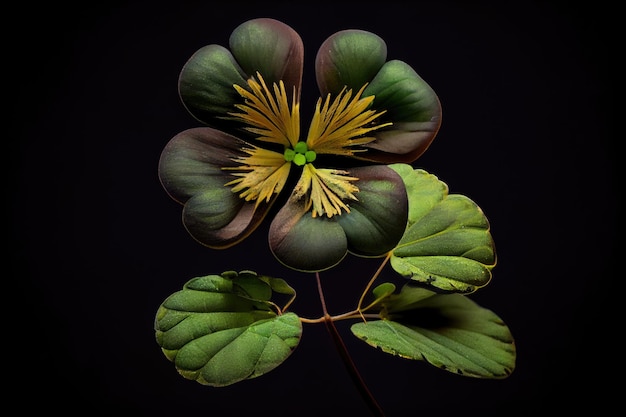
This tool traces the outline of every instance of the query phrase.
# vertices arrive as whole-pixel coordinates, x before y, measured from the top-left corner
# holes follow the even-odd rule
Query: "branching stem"
[[[357,389],[375,417],[384,417],[384,413],[374,397],[367,387],[351,357],[333,321],[333,319],[328,313],[322,288],[319,272],[316,272],[317,285],[323,312],[324,322],[336,348],[351,378]]]
[[[377,270],[368,283],[361,296],[357,307],[357,311],[362,312],[362,304],[366,295],[375,281],[378,277],[387,263],[391,257],[392,251],[388,252],[383,261]],[[362,314],[363,320],[365,319]]]
[[[357,309],[353,311],[337,315],[329,316],[330,321],[335,321],[355,319],[362,319],[363,317],[367,318],[380,319],[380,315],[378,313],[364,314],[360,313]],[[315,319],[312,319],[300,317],[300,322],[311,324],[322,323],[329,319],[323,316]]]
[[[321,291],[321,287],[318,274],[318,289],[320,292],[320,297],[324,313],[324,316],[314,319],[300,317],[300,322],[312,324],[325,322],[327,320],[335,321],[360,318],[364,321],[367,317],[377,319],[381,317],[378,313],[368,314],[364,314],[363,311],[366,311],[370,306],[363,308],[362,304],[366,295],[386,264],[389,260],[391,256],[391,251],[385,257],[375,273],[368,283],[361,296],[357,307],[355,310],[338,315],[326,317],[327,314],[323,295]]]

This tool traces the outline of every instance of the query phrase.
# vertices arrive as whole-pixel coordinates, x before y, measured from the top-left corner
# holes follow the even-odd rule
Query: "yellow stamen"
[[[244,99],[244,104],[235,104],[240,113],[229,113],[247,124],[246,130],[256,135],[258,140],[283,145],[287,151],[280,153],[253,146],[242,150],[250,155],[234,159],[241,166],[223,169],[238,171],[232,175],[240,177],[226,184],[247,201],[268,201],[284,188],[292,163],[303,166],[302,174],[291,197],[297,200],[305,198],[307,210],[311,209],[313,217],[325,215],[329,217],[351,212],[346,200],[357,200],[355,194],[360,190],[354,183],[359,178],[349,176],[347,171],[332,169],[319,169],[312,166],[316,154],[326,154],[348,156],[367,150],[353,147],[372,142],[376,138],[366,135],[370,132],[392,124],[388,123],[376,124],[372,123],[385,112],[368,110],[375,96],[361,98],[365,85],[352,97],[352,91],[345,88],[331,101],[331,95],[318,100],[305,145],[299,142],[300,128],[299,104],[296,100],[296,92],[294,87],[290,109],[284,84],[282,80],[270,90],[261,75],[257,72],[256,77],[248,80],[249,91],[237,85],[233,86]]]
[[[317,169],[311,164],[306,164],[303,168],[302,174],[298,182],[295,187],[292,197],[296,199],[307,198],[306,205],[307,210],[312,207],[312,217],[325,214],[330,218],[334,215],[340,215],[342,210],[350,212],[348,205],[344,203],[343,199],[348,199],[357,200],[354,194],[360,190],[350,181],[355,181],[359,178],[347,176],[347,171],[332,169]]]
[[[370,124],[386,111],[377,112],[373,110],[367,110],[375,96],[360,98],[366,86],[364,84],[351,101],[352,90],[343,89],[337,97],[331,102],[331,96],[328,94],[322,108],[322,98],[318,99],[306,142],[309,148],[313,150],[318,154],[328,154],[349,156],[366,150],[362,149],[355,149],[350,147],[357,145],[361,145],[374,141],[375,137],[363,136],[374,130],[391,125],[391,123],[386,123],[375,125]]]
[[[233,86],[245,100],[245,104],[238,104],[234,106],[243,112],[229,114],[239,118],[252,127],[246,127],[247,130],[257,135],[257,140],[281,144],[286,147],[295,146],[298,141],[300,133],[299,105],[296,101],[296,93],[294,88],[292,99],[292,108],[290,112],[285,86],[282,81],[273,85],[273,95],[261,75],[257,72],[258,83],[253,77],[247,81],[252,93],[237,85]]]
[[[247,201],[256,200],[256,205],[263,201],[269,201],[272,195],[280,193],[286,182],[290,171],[291,163],[285,161],[283,154],[253,146],[252,148],[243,150],[251,156],[234,159],[242,164],[241,166],[223,169],[228,170],[246,171],[232,174],[238,177],[224,185],[228,186],[233,186],[232,192],[240,192],[239,196]]]

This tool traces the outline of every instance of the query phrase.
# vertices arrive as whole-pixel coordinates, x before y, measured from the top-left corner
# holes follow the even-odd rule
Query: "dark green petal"
[[[161,154],[159,165],[159,177],[164,188],[173,199],[185,205],[183,212],[183,221],[190,234],[202,244],[215,248],[223,248],[233,245],[247,236],[258,227],[274,200],[266,204],[261,202],[255,210],[255,202],[245,202],[224,185],[235,178],[229,171],[221,169],[225,167],[232,167],[237,165],[231,158],[246,155],[240,150],[245,146],[245,142],[235,137],[211,128],[193,128],[180,133],[170,140]]]
[[[438,98],[434,91],[410,66],[400,60],[387,61],[364,91],[363,96],[375,96],[372,108],[379,111],[386,110],[385,114],[381,117],[380,122],[393,122],[392,126],[373,132],[377,140],[366,145],[363,145],[371,150],[358,155],[364,159],[388,163],[393,162],[401,162],[410,163],[419,157],[428,147],[436,135],[441,124],[441,106]]]
[[[357,154],[357,158],[369,161],[387,163],[401,162],[408,163],[417,159],[428,147],[438,132],[441,122],[441,108],[439,100],[432,88],[406,63],[396,60],[385,62],[387,50],[384,41],[375,34],[359,30],[346,30],[333,35],[325,41],[318,52],[316,59],[316,75],[318,85],[323,96],[328,93],[338,94],[344,86],[355,91],[368,84],[361,97],[376,96],[371,106],[374,111],[386,111],[377,122],[383,123],[392,122],[392,126],[372,132],[377,140],[366,145],[371,151]]]
[[[393,249],[401,238],[406,228],[408,212],[408,201],[406,191],[401,177],[389,167],[383,165],[350,169],[350,175],[359,178],[357,184],[359,191],[356,195],[358,201],[350,203],[350,213],[337,216],[337,220],[347,235],[349,251],[355,255],[364,256],[381,256]]]
[[[223,170],[224,167],[233,167],[238,165],[232,159],[238,156],[242,157],[248,155],[240,150],[246,146],[246,142],[223,132],[210,128],[193,128],[184,131],[172,138],[161,153],[158,170],[160,180],[164,188],[173,199],[181,203],[185,202],[193,195],[208,189],[219,188],[224,188],[224,184],[236,178],[227,171]]]
[[[303,70],[304,47],[300,36],[289,26],[279,21],[268,18],[251,19],[237,27],[231,35],[229,42],[230,48],[244,72],[251,76],[258,71],[269,86],[282,80],[290,97],[294,87],[299,99]]]
[[[375,34],[360,30],[344,30],[331,35],[321,46],[317,53],[315,65],[317,83],[323,97],[330,93],[334,95],[339,93],[345,85],[355,92],[373,79],[385,62],[387,53],[387,48],[385,42]]]
[[[277,259],[287,267],[297,270],[309,272],[320,271],[331,268],[340,262],[347,255],[347,239],[342,227],[334,220],[336,216],[330,219],[325,216],[313,218],[310,211],[305,210],[302,200],[298,201],[291,200],[281,209],[273,220],[269,232],[269,240],[270,248]]]
[[[262,203],[255,209],[255,203],[244,201],[231,192],[229,188],[224,187],[208,190],[194,196],[187,201],[183,210],[183,222],[188,232],[200,243],[209,247],[220,249],[227,248],[241,241],[253,232],[259,225],[267,213],[270,205]]]
[[[233,88],[234,84],[245,86],[248,77],[240,67],[227,49],[218,45],[208,45],[198,50],[186,63],[179,76],[179,92],[182,102],[190,113],[198,120],[211,126],[223,129],[232,126],[232,122],[228,122],[227,113],[236,110],[234,104],[243,102],[238,92]]]

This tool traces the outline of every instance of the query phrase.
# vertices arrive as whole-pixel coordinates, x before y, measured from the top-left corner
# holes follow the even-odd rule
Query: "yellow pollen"
[[[376,139],[371,136],[364,136],[370,132],[392,124],[391,123],[373,124],[373,122],[386,111],[367,110],[375,96],[360,98],[366,86],[365,84],[351,100],[353,90],[348,90],[344,87],[337,97],[331,102],[331,97],[329,93],[322,105],[322,97],[317,101],[315,112],[309,130],[306,142],[309,148],[313,150],[318,154],[326,154],[350,156],[357,152],[362,152],[366,149],[355,149],[351,147],[370,143]]]
[[[312,208],[312,216],[315,217],[325,214],[329,218],[335,215],[340,215],[343,210],[348,213],[350,212],[348,205],[344,203],[345,199],[357,200],[354,194],[359,191],[357,186],[351,183],[359,178],[347,176],[347,171],[332,169],[317,169],[311,164],[306,164],[292,196],[294,199],[306,198],[306,210]]]
[[[296,101],[296,93],[294,87],[292,98],[292,108],[290,112],[285,86],[282,81],[273,85],[273,95],[261,75],[257,71],[258,83],[254,78],[250,78],[248,82],[251,92],[237,85],[233,86],[245,100],[244,104],[238,104],[234,106],[242,112],[229,114],[239,118],[249,126],[245,129],[257,135],[257,140],[280,144],[286,147],[293,147],[297,144],[300,133],[299,105]]]
[[[336,169],[321,169],[313,167],[314,157],[297,162],[285,157],[298,145],[300,132],[299,104],[296,99],[296,91],[294,87],[290,109],[284,82],[274,83],[271,90],[257,71],[256,78],[248,79],[249,90],[234,84],[235,89],[244,99],[244,103],[234,105],[240,112],[229,113],[247,125],[246,130],[256,135],[257,140],[281,145],[289,152],[281,153],[251,145],[243,150],[247,155],[233,159],[241,166],[225,168],[233,171],[237,178],[227,183],[239,196],[247,201],[256,200],[257,205],[262,201],[269,202],[272,196],[280,192],[287,181],[292,164],[303,165],[301,175],[291,197],[297,200],[306,199],[306,208],[311,210],[313,218],[324,215],[329,217],[351,212],[346,200],[357,200],[355,195],[359,190],[355,183],[359,178],[350,176],[347,171]],[[375,138],[366,134],[392,124],[390,123],[375,124],[376,119],[385,112],[368,110],[375,96],[361,98],[365,85],[352,97],[352,91],[345,88],[331,101],[331,95],[318,100],[306,140],[306,147],[313,154],[325,154],[347,156],[367,150],[363,148],[353,148],[372,142]]]
[[[227,186],[232,186],[232,192],[239,193],[240,198],[244,198],[247,201],[256,200],[256,205],[263,201],[269,202],[273,194],[278,194],[283,188],[288,178],[291,165],[292,164],[284,160],[283,154],[254,146],[244,150],[249,156],[238,158],[234,160],[243,164],[241,166],[224,168],[224,170],[237,170],[233,175],[239,177],[225,184]]]

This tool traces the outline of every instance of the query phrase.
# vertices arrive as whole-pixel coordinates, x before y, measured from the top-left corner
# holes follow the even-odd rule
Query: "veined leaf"
[[[392,294],[393,294],[396,289],[395,285],[391,283],[384,283],[379,285],[372,290],[372,294],[376,297],[377,301],[384,299]]]
[[[171,295],[160,305],[155,320],[156,340],[167,358],[174,363],[177,370],[184,378],[195,380],[203,385],[224,386],[260,376],[270,371],[285,361],[299,343],[302,331],[301,323],[297,315],[290,313],[282,314],[271,300],[273,291],[294,296],[296,292],[282,280],[258,275],[250,271],[235,272],[229,271],[222,274],[194,278],[186,283],[182,290]]]
[[[465,376],[489,379],[498,379],[508,377],[515,369],[516,351],[513,337],[509,329],[501,319],[491,311],[481,307],[467,297],[461,294],[438,294],[423,288],[407,286],[400,293],[389,296],[383,303],[382,320],[354,324],[351,328],[354,335],[372,346],[379,348],[386,353],[413,360],[422,360],[447,371]]]
[[[487,284],[491,278],[491,271],[496,263],[495,247],[490,232],[490,224],[482,211],[470,198],[456,194],[448,194],[448,186],[433,175],[405,164],[390,165],[402,177],[406,187],[409,200],[409,218],[404,235],[392,253],[390,263],[394,270],[403,276],[424,285],[428,285],[443,291],[469,293]]]

